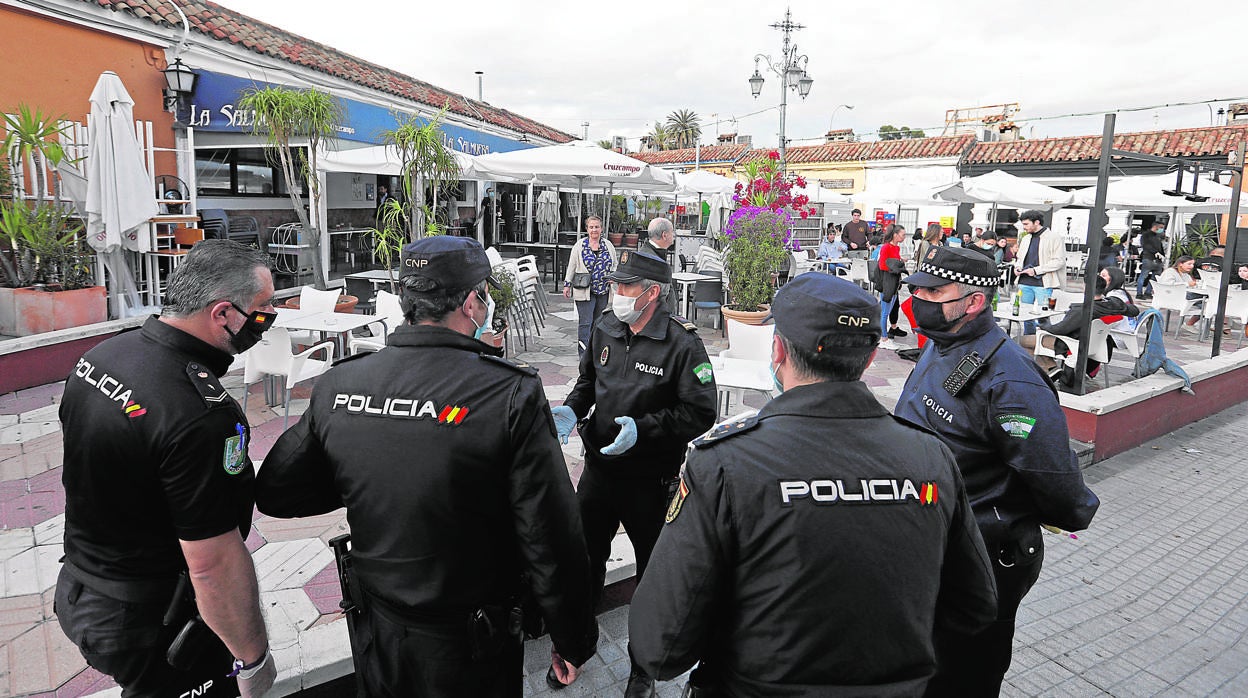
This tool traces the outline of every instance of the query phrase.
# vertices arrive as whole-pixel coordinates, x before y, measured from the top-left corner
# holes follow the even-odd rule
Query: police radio
[[[956,396],[982,371],[984,366],[1009,338],[1002,338],[987,355],[981,358],[978,352],[974,351],[962,358],[952,372],[944,379],[943,387],[952,396]]]

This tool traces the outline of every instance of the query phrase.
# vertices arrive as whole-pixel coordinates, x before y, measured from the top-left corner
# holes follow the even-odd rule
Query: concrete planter
[[[13,289],[0,289],[0,334],[16,336],[27,336],[107,321],[107,292],[105,287],[98,286],[66,291],[49,291],[42,288],[32,287]]]

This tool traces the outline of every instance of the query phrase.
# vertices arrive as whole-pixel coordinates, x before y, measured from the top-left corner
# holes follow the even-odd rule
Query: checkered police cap
[[[994,262],[986,256],[976,251],[962,248],[936,246],[931,248],[920,264],[917,272],[904,278],[903,283],[919,287],[930,288],[941,286],[954,282],[983,287],[994,287],[999,284],[1000,278]]]

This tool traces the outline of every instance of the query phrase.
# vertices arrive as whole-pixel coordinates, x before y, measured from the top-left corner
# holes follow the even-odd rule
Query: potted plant
[[[725,249],[724,268],[731,303],[722,309],[723,315],[737,321],[755,324],[762,321],[774,295],[776,278],[792,245],[792,223],[794,215],[804,219],[814,212],[807,196],[791,194],[791,186],[805,187],[802,177],[788,178],[779,170],[779,154],[772,150],[765,159],[752,161],[744,165],[749,184],[738,183],[734,197],[737,205],[719,238],[720,247]]]
[[[491,273],[498,282],[499,286],[490,285],[489,293],[495,304],[491,329],[494,334],[494,346],[502,348],[504,345],[506,332],[508,328],[507,317],[509,310],[515,303],[517,299],[517,281],[513,273],[499,267]]]
[[[3,115],[6,134],[3,144],[6,160],[1,188],[10,197],[0,203],[0,239],[6,249],[0,250],[0,333],[21,336],[107,321],[107,297],[105,287],[95,286],[90,264],[91,253],[84,244],[82,223],[61,209],[58,190],[53,177],[53,202],[46,201],[44,187],[46,168],[55,166],[65,155],[56,138],[61,132],[60,119],[20,104],[15,115]],[[17,179],[12,169],[24,163],[30,163],[28,172],[34,180],[33,202],[23,200],[24,189],[13,184]]]
[[[344,117],[344,108],[338,100],[327,93],[312,89],[300,90],[277,86],[249,88],[238,100],[238,110],[253,112],[252,133],[263,138],[275,153],[294,211],[306,236],[313,262],[314,285],[319,290],[327,289],[327,279],[321,252],[323,222],[319,220],[321,196],[320,181],[316,174],[317,160],[323,141],[334,137]],[[305,210],[301,193],[303,180],[307,182],[311,198],[310,206]],[[306,147],[296,147],[291,141],[306,140]]]
[[[433,206],[425,202],[425,189],[431,187],[435,203],[440,188],[458,181],[460,169],[453,153],[445,144],[446,140],[440,126],[447,107],[444,108],[428,120],[413,115],[400,117],[400,123],[393,129],[381,132],[382,140],[394,150],[401,164],[400,174],[402,197],[391,199],[387,205],[394,213],[383,212],[383,225],[406,229],[407,239],[412,241],[425,236],[442,234],[446,231],[443,222],[438,221]]]

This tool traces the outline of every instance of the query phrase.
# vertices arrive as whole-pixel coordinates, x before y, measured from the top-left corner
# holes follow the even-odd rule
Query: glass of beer
[[[1055,310],[1057,300],[1054,296],[1050,296],[1047,300],[1047,306],[1050,311]]]

